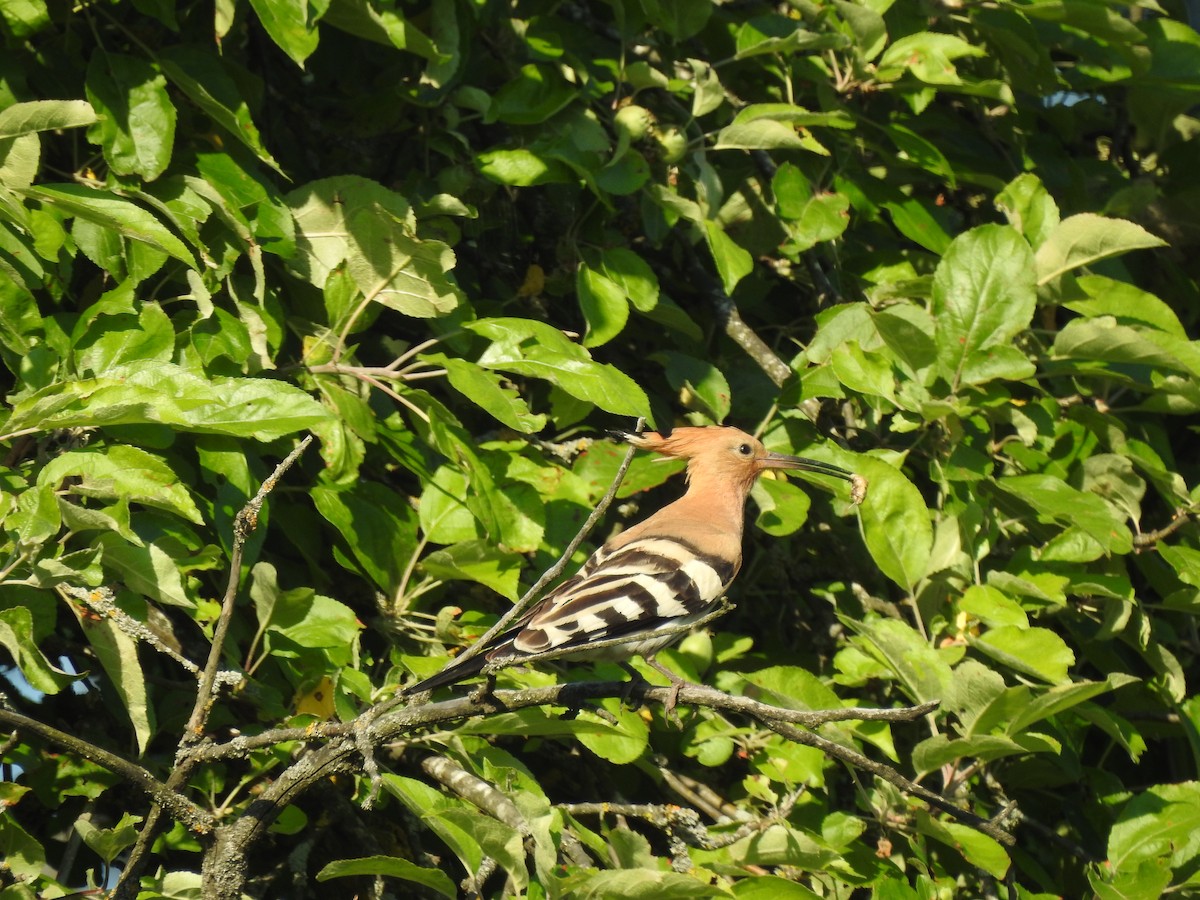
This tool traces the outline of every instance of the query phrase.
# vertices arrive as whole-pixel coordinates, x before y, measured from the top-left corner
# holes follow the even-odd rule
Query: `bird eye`
[[[752,451],[752,447],[747,443],[742,443],[737,447],[737,451],[740,455],[745,456],[751,455]]]

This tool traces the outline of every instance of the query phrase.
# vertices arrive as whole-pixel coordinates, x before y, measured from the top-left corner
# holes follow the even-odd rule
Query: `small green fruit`
[[[646,108],[635,105],[628,105],[618,110],[614,117],[614,125],[618,136],[625,136],[631,142],[639,141],[645,138],[654,120],[653,114]]]

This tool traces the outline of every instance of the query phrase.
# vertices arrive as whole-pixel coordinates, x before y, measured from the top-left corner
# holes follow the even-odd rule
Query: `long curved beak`
[[[828,475],[852,482],[855,478],[851,473],[835,465],[807,458],[792,456],[773,452],[769,452],[757,461],[761,468],[795,469]]]

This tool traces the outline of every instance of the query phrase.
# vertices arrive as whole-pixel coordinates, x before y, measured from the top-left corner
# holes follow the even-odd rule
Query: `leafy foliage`
[[[1194,695],[1200,577],[1194,418],[1200,407],[1197,119],[1200,43],[1181,2],[922,4],[837,0],[783,4],[663,0],[502,4],[368,0],[59,3],[0,3],[0,347],[8,405],[1,415],[0,645],[6,650],[0,894],[17,898],[104,881],[113,866],[147,897],[348,895],[376,884],[452,897],[459,881],[487,896],[660,897],[964,896],[1145,898],[1196,889],[1200,706]],[[483,630],[560,554],[609,485],[623,454],[600,433],[638,418],[758,429],[769,446],[844,464],[871,482],[862,507],[818,487],[763,481],[734,614],[661,656],[683,676],[792,710],[941,703],[924,723],[834,722],[816,733],[883,762],[1016,835],[1013,846],[737,714],[697,705],[674,722],[611,698],[581,711],[537,706],[408,731],[390,769],[352,788],[314,776],[226,858],[208,828],[252,821],[252,799],[304,755],[300,727],[352,720]],[[661,503],[674,467],[636,459],[607,530]],[[234,518],[306,432],[320,441],[271,491],[243,548]],[[241,674],[209,711],[194,682],[215,640],[222,667]],[[263,737],[251,748],[201,762],[187,710],[213,735]],[[500,674],[501,687],[534,688],[592,673],[551,667]],[[238,604],[226,635],[219,611],[229,578]],[[695,809],[710,825],[667,816],[665,803]]]

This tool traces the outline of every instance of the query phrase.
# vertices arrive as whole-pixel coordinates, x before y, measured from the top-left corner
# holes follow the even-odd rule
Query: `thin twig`
[[[763,725],[789,740],[819,749],[825,754],[871,773],[899,788],[906,793],[917,797],[1004,845],[1013,847],[1016,838],[1009,832],[990,821],[957,806],[940,795],[906,778],[893,768],[875,761],[856,751],[826,739],[812,732],[802,731],[788,723],[773,717],[758,718]]]
[[[1177,510],[1169,523],[1161,528],[1148,532],[1138,534],[1133,537],[1133,545],[1135,549],[1140,550],[1145,549],[1168,537],[1190,520],[1193,507],[1184,507]]]
[[[370,296],[365,296],[348,318],[338,335],[337,342],[333,349],[333,357],[334,363],[339,362],[345,349],[347,339],[354,324],[374,299]]]
[[[464,696],[418,706],[405,707],[388,718],[386,741],[396,739],[410,732],[432,726],[440,726],[494,712],[512,711],[535,706],[577,706],[595,699],[626,696],[629,692],[628,681],[576,682],[540,688],[495,691],[492,699],[473,700]],[[707,686],[685,683],[680,688],[679,703],[744,714],[753,717],[765,716],[811,728],[832,722],[851,721],[905,722],[919,719],[938,707],[935,701],[916,706],[886,709],[854,707],[825,710],[794,710],[775,707],[748,697],[728,694]],[[192,761],[207,762],[243,757],[251,751],[289,742],[306,742],[344,737],[355,729],[355,721],[344,723],[322,723],[301,727],[271,729],[255,735],[241,735],[222,743],[209,743],[195,747],[189,757]],[[670,686],[644,685],[641,689],[642,698],[654,702],[665,699],[674,688]],[[374,713],[381,708],[377,706],[363,714]],[[377,729],[385,726],[375,723]]]
[[[170,811],[173,816],[197,833],[207,833],[214,827],[214,821],[211,815],[156,778],[145,768],[76,736],[59,730],[15,711],[0,707],[0,722],[36,735],[102,767],[139,788],[154,801]]]
[[[744,713],[784,737],[819,749],[833,757],[862,768],[920,798],[966,824],[1008,845],[1014,838],[997,825],[956,806],[911,781],[892,768],[790,724],[789,720],[813,723],[856,717],[851,710],[803,711],[781,709],[699,685],[657,686],[638,684],[636,694],[640,701],[664,704],[678,696],[679,703]],[[392,706],[391,711],[381,715],[377,706],[361,714],[368,719],[368,739],[372,745],[409,738],[414,731],[464,719],[542,705],[580,708],[596,699],[627,695],[630,686],[624,682],[583,682],[517,691],[494,691],[476,698],[462,697],[420,705]],[[267,783],[245,815],[219,828],[218,851],[206,859],[206,870],[241,864],[250,846],[284,808],[314,784],[340,772],[354,772],[360,744],[348,733],[342,733],[323,746],[313,748]],[[902,709],[859,711],[866,718],[908,722],[930,712],[932,704]],[[226,746],[214,745],[196,753],[194,760],[231,754],[234,744],[241,753],[257,742],[252,738],[240,737]],[[313,740],[319,728],[291,738]],[[345,732],[347,725],[330,727]]]
[[[161,639],[148,627],[122,610],[116,605],[112,591],[106,587],[92,588],[84,588],[65,584],[59,586],[59,591],[87,606],[98,615],[111,619],[118,629],[137,640],[147,643],[159,652],[169,656],[185,669],[194,675],[200,675],[199,667]]]
[[[237,596],[245,542],[257,526],[259,514],[267,496],[274,488],[279,480],[310,444],[314,437],[310,435],[305,437],[264,482],[257,493],[236,516],[233,528],[233,544],[230,561],[230,572],[220,615],[217,622],[208,659],[200,679],[196,700],[180,745],[180,755],[201,736],[216,698],[216,684],[226,636]]]

